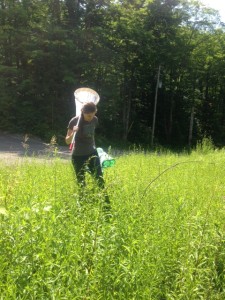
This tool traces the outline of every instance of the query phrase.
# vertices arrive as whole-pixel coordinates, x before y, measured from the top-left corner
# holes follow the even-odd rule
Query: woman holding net
[[[104,187],[104,183],[103,174],[98,153],[96,149],[95,142],[95,129],[98,124],[98,119],[96,116],[97,109],[96,104],[92,102],[87,102],[89,103],[85,103],[81,109],[81,114],[78,116],[72,118],[69,123],[67,133],[65,140],[68,145],[73,143],[72,152],[72,162],[75,172],[78,184],[82,190],[85,186],[85,173],[87,169],[97,182],[98,186],[103,189]],[[107,195],[105,195],[105,201],[109,206],[109,199]]]

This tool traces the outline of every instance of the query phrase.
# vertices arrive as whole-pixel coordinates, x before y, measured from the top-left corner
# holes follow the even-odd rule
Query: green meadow
[[[42,159],[36,158],[25,158],[11,163],[0,161],[0,300],[35,300],[71,300],[75,299],[98,300],[119,299],[123,300],[204,299],[225,299],[225,149],[218,150],[199,147],[190,154],[176,154],[168,152],[145,153],[139,150],[116,157],[116,166],[104,170],[106,185],[105,191],[98,190],[91,177],[87,176],[88,185],[81,195],[76,184],[72,167],[70,161],[58,157]],[[103,209],[104,196],[102,192],[107,192],[111,201],[111,215]]]

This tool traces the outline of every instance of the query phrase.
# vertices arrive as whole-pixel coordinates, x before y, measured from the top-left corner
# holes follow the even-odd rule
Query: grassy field
[[[82,197],[79,195],[70,161],[66,161],[58,158],[42,160],[35,159],[19,161],[12,164],[0,163],[0,300],[19,299],[50,299],[60,300],[85,299],[102,300],[115,299],[128,300],[155,299],[159,300],[168,299],[225,299],[225,151],[200,148],[190,154],[156,153],[146,153],[135,151],[117,158],[115,167],[104,170],[106,189],[111,201],[113,216],[109,219],[102,208],[103,192],[96,189],[93,180],[88,177],[88,185]]]

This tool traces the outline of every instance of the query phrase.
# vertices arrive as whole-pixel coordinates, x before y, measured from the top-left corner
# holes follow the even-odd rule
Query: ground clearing
[[[66,160],[70,159],[70,154],[68,146],[62,146],[52,145],[44,142],[39,138],[33,136],[18,134],[8,134],[10,133],[0,131],[0,161],[4,161],[8,163],[14,162],[25,158],[28,159],[34,157],[40,158],[40,159],[52,157],[55,153],[56,150],[57,155]]]

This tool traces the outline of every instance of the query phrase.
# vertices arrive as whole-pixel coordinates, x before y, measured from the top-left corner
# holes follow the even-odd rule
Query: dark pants
[[[104,184],[103,175],[100,163],[100,160],[97,151],[96,151],[91,154],[92,155],[76,156],[72,155],[72,162],[76,175],[78,184],[81,186],[85,186],[85,172],[88,170],[91,174],[97,181],[99,187],[104,188]]]
[[[91,174],[96,180],[99,187],[103,189],[104,189],[104,183],[103,174],[98,154],[96,149],[96,151],[91,154],[92,155],[78,156],[72,155],[72,162],[75,172],[77,180],[78,183],[81,188],[85,186],[85,172],[88,170]],[[109,198],[106,192],[104,192],[105,198],[105,203],[107,204],[107,208],[109,208],[110,202]]]

